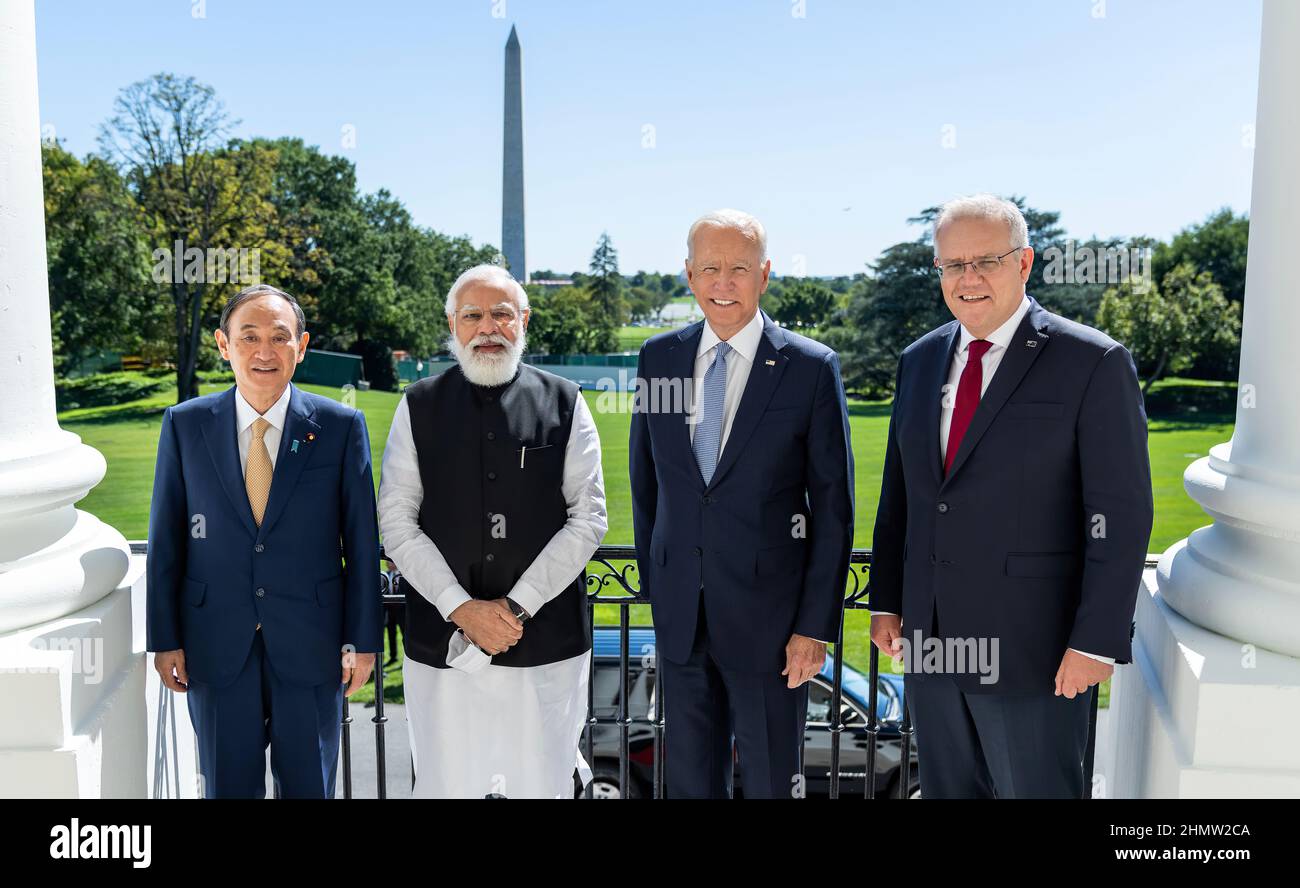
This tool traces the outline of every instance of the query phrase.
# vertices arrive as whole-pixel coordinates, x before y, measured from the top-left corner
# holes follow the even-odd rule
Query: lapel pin
[[[291,443],[291,452],[295,454],[298,450],[299,444],[300,443],[298,439],[294,439]]]
[[[309,442],[313,441],[315,437],[314,433],[308,433],[306,437],[307,442]]]
[[[1036,340],[1026,340],[1026,346],[1030,348],[1034,348],[1038,345]]]
[[[768,366],[775,366],[777,362],[773,359],[767,359],[769,360],[765,360],[765,364]]]

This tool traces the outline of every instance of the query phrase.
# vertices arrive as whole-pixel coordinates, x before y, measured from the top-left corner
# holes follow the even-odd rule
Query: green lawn
[[[624,326],[618,329],[617,338],[617,352],[637,352],[645,340],[659,333],[678,328],[670,326],[645,326],[641,327],[631,326]]]
[[[129,540],[146,538],[155,451],[162,410],[175,399],[170,394],[119,406],[66,411],[60,415],[61,425],[101,452],[109,463],[106,477],[79,505],[120,530]],[[1158,553],[1210,520],[1183,492],[1182,472],[1193,459],[1206,455],[1210,446],[1229,440],[1233,429],[1230,421],[1161,419],[1150,423],[1150,445],[1155,503],[1155,527],[1147,550]],[[850,401],[850,421],[856,468],[856,497],[855,546],[869,547],[876,506],[889,411],[887,402]],[[605,542],[611,545],[633,543],[627,460],[627,441],[631,414],[597,409],[596,393],[586,392],[601,438],[610,527]],[[357,392],[357,406],[364,411],[368,423],[377,483],[386,436],[399,397],[395,393]],[[847,618],[845,650],[849,662],[864,668],[869,647],[866,612],[851,612]],[[617,622],[617,606],[601,606],[597,617],[600,622]],[[341,394],[337,389],[304,384],[304,389],[335,398]],[[633,623],[650,623],[646,608],[634,608]],[[226,385],[203,386],[203,393],[223,389]],[[386,696],[400,693],[400,687],[393,687]],[[399,670],[394,672],[393,682],[401,682]]]

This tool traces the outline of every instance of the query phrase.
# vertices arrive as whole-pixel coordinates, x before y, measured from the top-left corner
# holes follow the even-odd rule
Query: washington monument
[[[521,283],[527,283],[528,279],[525,251],[525,217],[523,160],[521,47],[516,30],[513,25],[505,49],[504,78],[502,232],[502,250],[510,272]]]

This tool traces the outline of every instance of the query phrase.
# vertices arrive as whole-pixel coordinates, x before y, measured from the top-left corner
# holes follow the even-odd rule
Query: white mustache
[[[511,343],[501,334],[487,334],[489,335],[480,336],[471,341],[470,348],[482,345],[494,344],[509,347]]]

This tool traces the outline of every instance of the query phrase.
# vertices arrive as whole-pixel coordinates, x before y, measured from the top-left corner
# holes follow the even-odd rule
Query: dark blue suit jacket
[[[845,397],[836,354],[821,344],[778,327],[764,313],[762,338],[715,475],[706,488],[692,448],[685,413],[668,403],[675,393],[691,392],[695,360],[704,322],[653,337],[642,346],[638,370],[639,390],[630,433],[630,469],[635,537],[642,589],[651,600],[660,654],[683,664],[692,650],[702,594],[711,655],[727,668],[779,672],[784,666],[784,649],[792,632],[833,643],[839,630],[853,529],[853,466]]]
[[[1146,418],[1135,366],[1127,350],[1100,332],[1053,314],[1032,303],[980,402],[946,479],[943,475],[939,444],[941,400],[960,333],[955,319],[905,348],[900,360],[874,536],[869,598],[872,608],[901,614],[909,643],[918,628],[928,637],[936,607],[941,638],[998,639],[1000,677],[996,684],[981,684],[973,673],[958,678],[966,691],[993,693],[1053,692],[1056,673],[1067,647],[1129,662],[1131,624],[1153,518]]]
[[[233,388],[176,405],[165,411],[159,442],[150,519],[147,567],[147,650],[184,649],[189,676],[217,686],[232,683],[243,666],[260,621],[269,662],[281,680],[306,686],[341,681],[340,650],[349,643],[359,652],[382,651],[378,536],[369,442],[363,414],[333,400],[293,388],[262,527],[254,524],[237,450],[235,392]]]

